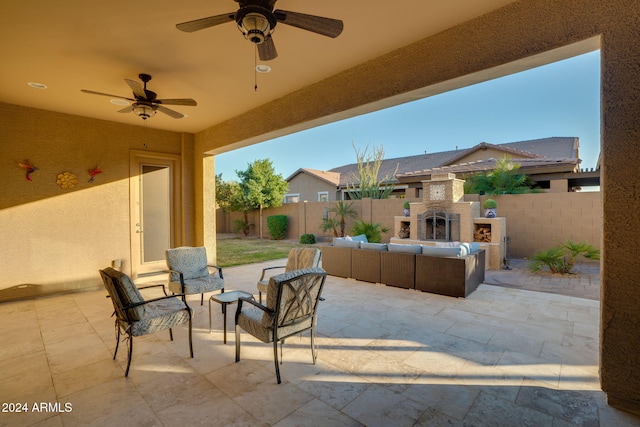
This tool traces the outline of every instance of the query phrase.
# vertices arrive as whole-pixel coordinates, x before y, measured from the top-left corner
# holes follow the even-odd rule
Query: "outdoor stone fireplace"
[[[460,241],[460,214],[442,211],[432,210],[417,215],[418,234],[421,240],[444,241]]]
[[[394,223],[394,235],[391,239],[392,243],[435,245],[446,242],[479,242],[481,247],[487,251],[487,269],[497,269],[502,266],[505,255],[506,220],[504,217],[488,218],[481,217],[480,201],[464,201],[464,181],[456,178],[454,174],[433,174],[430,180],[422,181],[423,189],[423,201],[410,204],[410,217],[396,216]]]

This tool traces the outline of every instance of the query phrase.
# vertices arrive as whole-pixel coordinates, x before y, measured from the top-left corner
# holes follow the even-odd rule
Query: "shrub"
[[[310,233],[308,233],[300,236],[300,243],[303,244],[315,244],[316,242],[315,235]]]
[[[410,209],[410,203],[409,201],[405,201],[403,205],[403,209]]]
[[[288,219],[286,215],[273,215],[267,217],[267,225],[270,237],[274,240],[283,240],[286,236],[288,224]]]
[[[483,207],[486,209],[496,209],[497,207],[497,202],[493,199],[486,199],[484,202]]]
[[[537,272],[544,266],[548,267],[551,272],[565,274],[571,273],[573,267],[577,256],[582,256],[588,259],[599,260],[600,251],[585,241],[576,243],[568,239],[559,245],[548,250],[537,252],[533,255],[532,260],[529,266],[533,272]]]
[[[254,227],[254,224],[251,224],[242,219],[236,219],[234,222],[234,232],[239,233],[237,232],[242,232],[246,238],[249,234],[250,230]]]
[[[376,243],[380,243],[382,239],[382,233],[385,233],[389,231],[389,228],[383,227],[378,223],[368,223],[364,221],[359,220],[355,222],[352,231],[353,235],[359,235],[363,234],[366,235],[368,242]]]

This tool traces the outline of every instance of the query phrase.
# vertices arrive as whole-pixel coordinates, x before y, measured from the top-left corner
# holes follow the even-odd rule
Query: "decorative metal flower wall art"
[[[70,172],[64,172],[57,175],[57,179],[56,184],[65,190],[72,189],[79,183],[78,179],[76,175]]]

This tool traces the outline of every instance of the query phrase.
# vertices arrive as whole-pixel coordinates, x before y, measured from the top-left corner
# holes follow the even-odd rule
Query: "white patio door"
[[[131,171],[131,237],[132,273],[134,277],[143,274],[158,273],[166,270],[165,250],[174,246],[179,239],[178,205],[179,201],[179,174],[177,170],[179,163],[177,156],[136,152],[132,154]]]

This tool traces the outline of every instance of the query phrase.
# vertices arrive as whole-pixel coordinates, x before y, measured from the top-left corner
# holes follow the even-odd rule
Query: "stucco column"
[[[215,165],[213,156],[203,156],[201,161],[196,161],[195,181],[196,195],[196,244],[200,246],[205,246],[207,250],[208,261],[215,264],[217,260],[216,229],[215,190]]]
[[[640,176],[637,169],[640,162],[640,121],[637,116],[640,109],[640,74],[637,69],[640,62],[640,48],[637,42],[637,25],[640,14],[636,8],[628,21],[618,20],[619,24],[604,33],[602,51],[602,168],[601,183],[603,199],[603,229],[600,370],[602,389],[607,395],[609,404],[640,414],[640,288],[638,284],[640,276],[640,265],[638,261],[638,242],[640,238]]]

